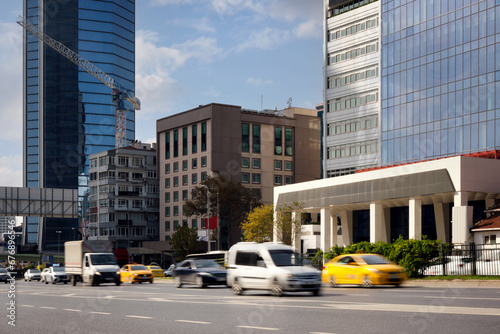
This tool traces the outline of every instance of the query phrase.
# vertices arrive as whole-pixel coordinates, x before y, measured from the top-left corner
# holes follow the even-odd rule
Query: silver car
[[[26,281],[30,281],[35,280],[40,281],[41,279],[41,274],[40,270],[36,269],[29,269],[25,272],[24,276],[24,280]]]
[[[56,266],[57,267],[52,267],[44,269],[42,273],[42,282],[45,282],[45,284],[51,283],[54,284],[61,282],[65,283],[66,285],[69,281],[69,275],[66,274],[65,269],[64,267],[60,267]]]

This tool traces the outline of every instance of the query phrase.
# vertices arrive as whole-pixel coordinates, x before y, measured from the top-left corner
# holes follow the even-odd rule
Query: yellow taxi
[[[165,277],[164,270],[160,267],[157,265],[146,265],[147,269],[151,271],[153,273],[154,277]]]
[[[131,283],[138,282],[140,283],[145,282],[153,283],[153,273],[145,266],[141,264],[137,264],[129,264],[125,265],[121,268],[120,273],[121,282],[127,282]]]
[[[360,285],[364,287],[370,287],[373,285],[390,285],[399,286],[407,278],[403,267],[399,266],[380,255],[376,254],[344,254],[333,259],[324,265],[322,271],[322,281],[330,284],[333,288],[340,284],[353,284]]]

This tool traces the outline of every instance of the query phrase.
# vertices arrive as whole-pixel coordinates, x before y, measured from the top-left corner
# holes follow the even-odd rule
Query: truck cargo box
[[[112,244],[111,242],[103,240],[80,240],[78,241],[73,241],[65,242],[64,247],[65,245],[65,269],[68,274],[82,275],[82,265],[83,255],[86,253],[113,253]]]

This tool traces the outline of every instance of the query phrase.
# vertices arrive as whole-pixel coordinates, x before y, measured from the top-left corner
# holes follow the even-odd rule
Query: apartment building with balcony
[[[157,141],[158,145],[160,218],[159,229],[159,237],[169,249],[168,241],[178,226],[183,225],[199,229],[205,229],[201,218],[183,216],[183,202],[190,198],[192,190],[203,182],[207,176],[229,175],[233,180],[261,195],[262,203],[270,205],[273,201],[273,187],[282,185],[319,179],[321,168],[320,152],[321,148],[321,120],[316,109],[289,108],[284,110],[269,110],[260,112],[243,109],[239,106],[213,103],[157,120]],[[221,233],[221,243],[224,247],[231,246],[224,242],[224,233]],[[222,222],[221,230],[225,229]]]
[[[115,243],[115,248],[125,248],[141,246],[144,241],[158,241],[158,181],[157,176],[156,145],[137,142],[131,142],[129,146],[89,155],[89,208],[88,219],[85,225],[85,232],[90,240],[109,240]]]

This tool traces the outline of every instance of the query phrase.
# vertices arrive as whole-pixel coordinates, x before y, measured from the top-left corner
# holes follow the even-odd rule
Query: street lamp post
[[[210,236],[209,226],[210,210],[210,194],[208,186],[204,185],[201,185],[201,187],[205,187],[207,190],[207,213],[206,224],[207,242],[208,246],[207,247],[209,253],[211,251]]]
[[[60,236],[62,232],[61,230],[57,230],[56,233],[58,237],[58,249],[57,254],[60,262]]]

